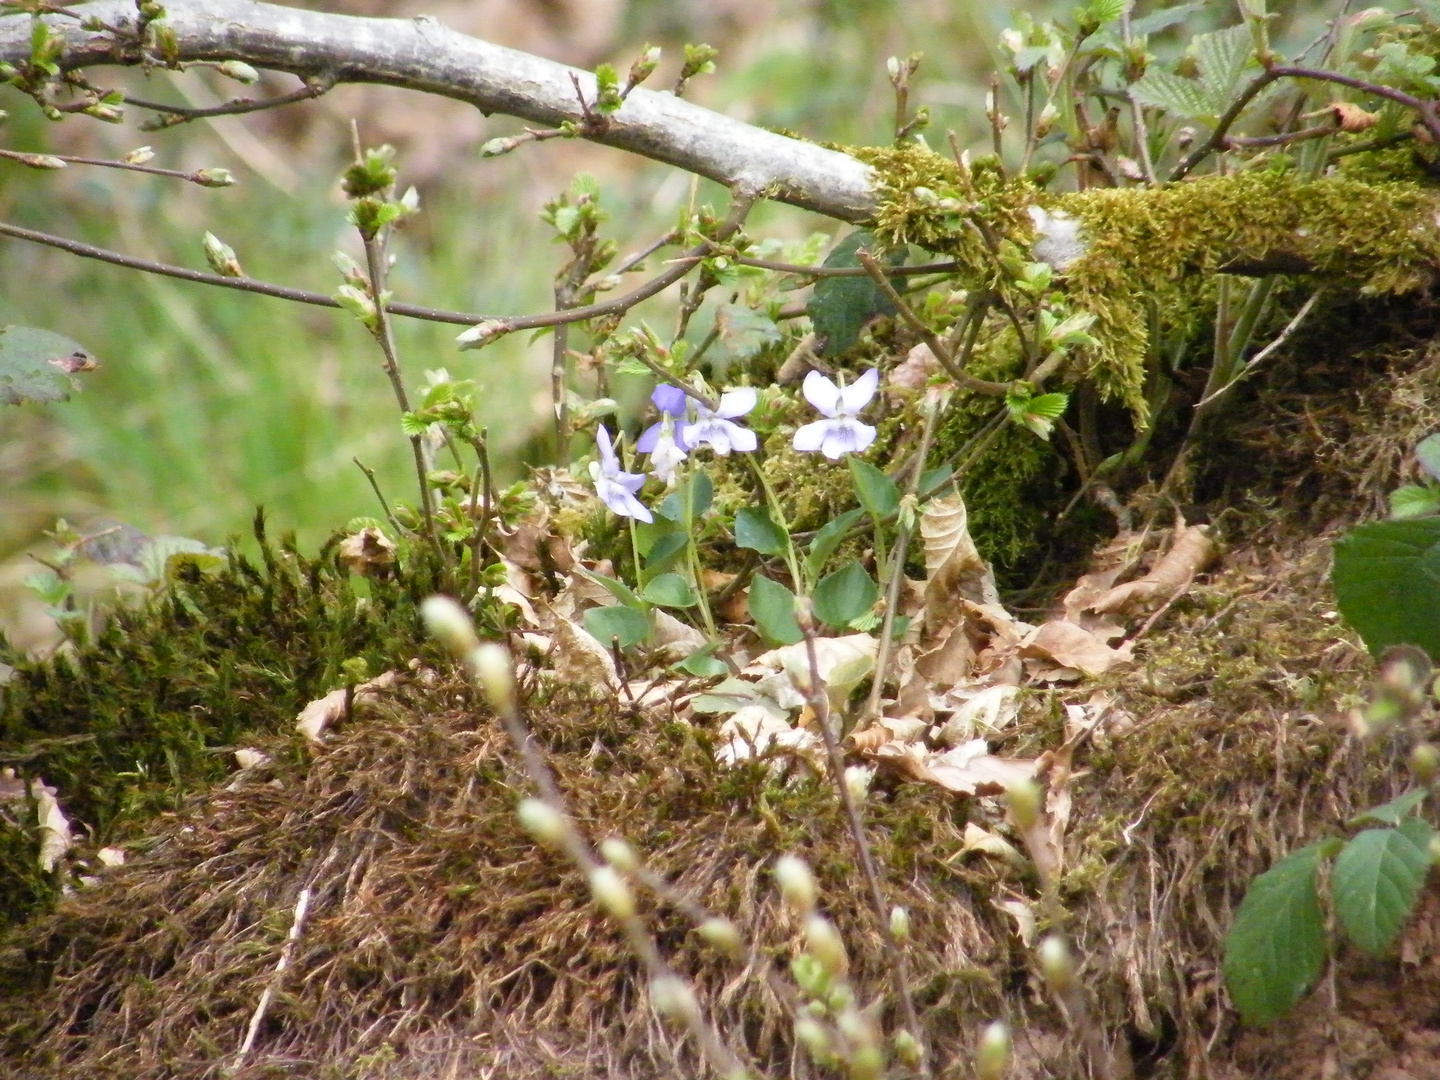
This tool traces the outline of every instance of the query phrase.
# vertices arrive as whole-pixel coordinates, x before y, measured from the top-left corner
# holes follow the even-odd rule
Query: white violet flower
[[[756,407],[758,397],[755,389],[747,387],[723,392],[715,410],[711,410],[701,403],[691,400],[698,418],[697,422],[685,424],[682,432],[683,442],[691,448],[706,443],[720,456],[728,456],[731,451],[752,452],[758,448],[758,438],[754,432],[734,422],[733,418],[746,415]]]
[[[603,424],[598,427],[596,435],[596,444],[601,460],[590,463],[590,472],[598,496],[613,513],[649,523],[653,521],[652,513],[635,497],[645,480],[644,474],[629,473],[622,470],[615,454],[608,431]]]
[[[804,425],[795,432],[792,446],[799,452],[822,452],[828,458],[835,460],[850,452],[860,452],[869,447],[876,437],[876,428],[856,419],[857,414],[869,403],[877,391],[879,376],[878,369],[871,368],[848,386],[841,386],[814,369],[806,375],[802,388],[805,398],[827,418]]]

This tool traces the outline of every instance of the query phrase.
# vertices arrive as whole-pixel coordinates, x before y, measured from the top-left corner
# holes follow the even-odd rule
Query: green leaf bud
[[[922,1057],[921,1047],[917,1039],[908,1030],[902,1029],[895,1032],[892,1038],[892,1043],[896,1056],[908,1066],[915,1067],[920,1064]]]
[[[1410,768],[1417,781],[1422,784],[1431,784],[1440,772],[1440,750],[1433,744],[1427,742],[1419,744],[1412,749],[1410,756]]]
[[[125,154],[121,159],[123,163],[134,165],[145,165],[156,157],[153,148],[147,145],[139,147]]]
[[[208,264],[217,273],[227,277],[245,277],[244,272],[233,249],[207,230],[203,235],[202,244]]]
[[[811,1059],[815,1064],[823,1066],[833,1060],[833,1040],[827,1026],[814,1016],[802,1013],[794,1020],[794,1033],[796,1041],[803,1046]]]
[[[455,340],[461,350],[478,349],[511,331],[505,321],[497,319],[485,319],[459,334]]]
[[[215,188],[233,186],[237,181],[227,168],[208,168],[199,170],[189,175],[188,179],[192,182],[204,187],[211,187]]]
[[[13,159],[20,163],[34,169],[47,170],[57,170],[67,168],[67,163],[56,156],[44,154],[22,154]]]
[[[228,60],[219,63],[214,67],[218,72],[227,77],[246,85],[251,85],[258,82],[260,76],[257,70],[247,63],[237,60]]]
[[[1011,816],[1017,827],[1024,831],[1034,828],[1040,820],[1041,806],[1041,795],[1039,787],[1032,780],[1025,779],[1015,782],[1007,791],[1006,796]]]

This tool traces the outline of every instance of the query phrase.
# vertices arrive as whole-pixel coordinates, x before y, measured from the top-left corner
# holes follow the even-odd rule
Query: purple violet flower
[[[635,497],[645,481],[644,474],[627,473],[622,470],[614,452],[608,429],[603,424],[597,427],[596,444],[601,460],[590,463],[590,471],[597,495],[613,513],[648,523],[653,521],[652,513]]]
[[[793,440],[794,449],[800,452],[822,452],[829,459],[836,460],[849,452],[859,452],[869,447],[876,437],[876,429],[855,418],[874,396],[878,387],[878,369],[871,368],[848,386],[840,386],[814,369],[806,375],[802,388],[804,397],[827,418],[807,424],[796,430]]]
[[[644,431],[636,442],[637,452],[650,454],[652,473],[668,486],[673,486],[677,468],[686,458],[690,445],[685,439],[683,421],[686,415],[687,397],[683,389],[665,384],[659,384],[650,398],[661,412],[661,420]]]
[[[726,456],[732,451],[751,452],[758,448],[758,438],[754,432],[733,422],[732,418],[746,415],[756,407],[758,399],[756,390],[747,387],[724,392],[714,411],[699,402],[693,402],[698,418],[697,422],[685,424],[682,430],[682,440],[692,448],[704,444],[711,446],[717,455]]]

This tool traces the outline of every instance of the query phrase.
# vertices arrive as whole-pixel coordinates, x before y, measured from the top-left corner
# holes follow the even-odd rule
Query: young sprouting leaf
[[[1434,434],[1420,441],[1416,447],[1416,457],[1423,470],[1432,478],[1440,480],[1440,434]]]
[[[736,545],[742,549],[753,550],[765,555],[779,555],[785,553],[787,537],[785,531],[770,518],[766,510],[761,507],[749,506],[737,511],[734,528]]]
[[[854,345],[865,325],[874,317],[895,314],[896,307],[868,276],[822,278],[815,285],[807,310],[820,346],[818,352],[821,357],[835,356]],[[883,246],[874,234],[866,230],[857,230],[838,242],[823,264],[826,268],[860,268],[856,253],[861,247],[878,253]],[[887,254],[885,260],[894,266],[904,261],[905,253],[901,250]]]
[[[1222,971],[1232,1001],[1245,1022],[1265,1025],[1287,1014],[1312,987],[1322,971],[1327,952],[1324,920],[1315,883],[1320,861],[1327,856],[1327,845],[1323,841],[1295,851],[1252,881],[1225,941]]]
[[[768,640],[780,645],[794,644],[804,638],[794,615],[795,595],[788,589],[771,579],[756,575],[749,586],[748,603],[750,614],[757,627]]]
[[[1436,830],[1421,818],[1409,817],[1393,828],[1367,829],[1350,840],[1337,856],[1331,878],[1331,891],[1337,917],[1352,941],[1372,955],[1382,955],[1393,943],[1411,914],[1432,862],[1428,848]]]
[[[817,584],[812,597],[816,617],[836,629],[848,628],[853,621],[870,612],[879,596],[878,586],[859,562],[850,562],[840,569],[828,575]]]
[[[813,579],[822,570],[849,530],[866,512],[862,509],[854,509],[833,519],[820,529],[812,541],[805,561],[806,569]]]
[[[652,579],[641,591],[640,596],[648,603],[664,607],[686,608],[695,605],[699,600],[694,590],[684,578],[675,573],[664,573]]]
[[[1332,580],[1340,613],[1361,636],[1369,650],[1377,656],[1391,645],[1412,644],[1440,661],[1440,579],[1440,516],[1414,519],[1371,522],[1351,530],[1335,544]]]
[[[1351,819],[1351,824],[1356,825],[1369,821],[1390,825],[1398,825],[1406,818],[1422,803],[1429,793],[1426,788],[1417,787],[1403,793],[1387,803],[1369,809]]]
[[[620,648],[629,648],[646,639],[650,632],[650,620],[646,613],[622,604],[589,609],[583,613],[583,619],[585,630],[608,649],[613,639],[619,638]]]
[[[900,493],[896,483],[873,465],[852,454],[847,456],[849,467],[854,480],[856,493],[862,505],[874,518],[883,519],[895,513],[899,505]]]
[[[659,515],[671,521],[682,523],[686,521],[687,501],[689,504],[689,518],[692,522],[696,520],[710,508],[713,498],[713,483],[704,472],[694,471],[678,490],[666,497],[655,510]]]
[[[49,331],[26,327],[7,326],[0,329],[0,404],[19,404],[27,401],[42,402],[67,400],[72,392],[80,388],[72,376],[77,373],[94,370],[98,363],[85,349],[72,340]]]
[[[1440,511],[1440,485],[1429,483],[1421,485],[1404,485],[1391,492],[1389,499],[1391,518],[1397,520],[1408,519],[1427,516]]]

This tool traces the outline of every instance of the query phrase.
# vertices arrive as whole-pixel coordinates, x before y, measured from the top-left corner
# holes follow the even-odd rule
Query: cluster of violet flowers
[[[759,400],[755,389],[746,387],[725,391],[713,410],[678,387],[664,384],[656,387],[651,399],[661,413],[661,419],[641,434],[635,448],[650,457],[650,475],[673,487],[680,464],[697,448],[708,445],[718,456],[755,451],[759,447],[756,434],[736,421],[752,412]],[[849,385],[841,385],[817,371],[808,372],[801,389],[806,399],[824,418],[797,428],[792,445],[797,452],[820,452],[832,460],[867,449],[875,439],[877,429],[859,420],[857,415],[873,398],[878,388],[879,370],[871,368]],[[623,471],[606,426],[598,426],[596,441],[600,459],[589,466],[598,496],[613,513],[648,523],[654,518],[637,496],[648,475]]]

